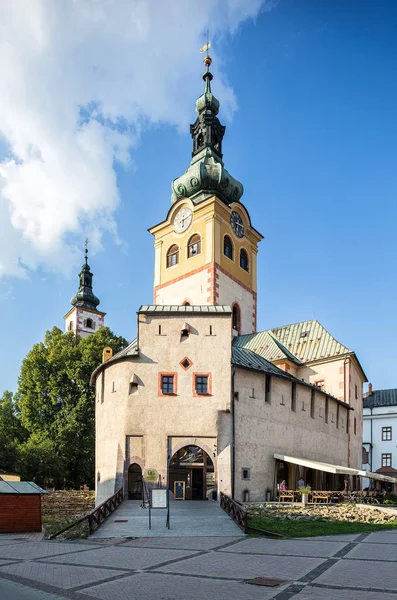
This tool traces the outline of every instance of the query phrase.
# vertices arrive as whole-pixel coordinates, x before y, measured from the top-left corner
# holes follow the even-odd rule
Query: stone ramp
[[[152,509],[152,526],[149,531],[149,508],[140,508],[140,501],[125,500],[90,537],[96,539],[138,537],[185,537],[189,536],[210,537],[231,537],[244,536],[244,534],[236,524],[220,507],[219,502],[205,501],[170,501],[170,529],[166,529],[166,509]]]

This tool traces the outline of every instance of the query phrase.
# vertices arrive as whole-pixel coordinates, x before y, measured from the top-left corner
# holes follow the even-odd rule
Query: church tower
[[[92,288],[92,281],[93,275],[88,264],[88,250],[86,241],[85,257],[85,261],[81,269],[79,276],[80,283],[79,288],[76,294],[71,300],[72,309],[65,315],[65,331],[72,331],[77,335],[84,338],[96,332],[99,328],[104,326],[104,316],[107,314],[97,310],[97,306],[100,304],[100,300],[94,295]]]
[[[240,334],[256,332],[257,279],[256,266],[257,246],[263,237],[252,225],[249,213],[240,200],[243,194],[243,185],[229,174],[223,163],[222,145],[225,129],[218,119],[219,102],[211,92],[211,83],[213,76],[209,70],[211,59],[207,54],[204,60],[206,71],[203,76],[204,82],[204,92],[196,101],[197,120],[189,127],[193,142],[193,151],[190,165],[186,172],[172,183],[171,207],[165,220],[149,230],[154,237],[155,256],[154,305],[230,305],[233,309],[233,329]]]

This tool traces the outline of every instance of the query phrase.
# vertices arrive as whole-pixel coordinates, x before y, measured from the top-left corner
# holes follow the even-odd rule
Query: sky
[[[170,205],[171,182],[189,166],[192,146],[188,125],[195,120],[195,100],[203,92],[201,47],[210,29],[213,80],[211,88],[221,104],[219,118],[227,126],[223,147],[225,168],[245,186],[242,201],[250,213],[253,225],[264,235],[258,254],[258,330],[262,330],[314,318],[357,355],[374,389],[397,387],[395,340],[397,336],[396,300],[397,198],[397,3],[384,0],[196,0],[116,0],[77,0],[67,3],[40,0],[1,2],[0,44],[0,390],[15,391],[21,362],[33,344],[42,341],[46,330],[56,325],[61,328],[77,286],[86,235],[90,240],[90,263],[94,276],[94,289],[111,330],[131,341],[135,336],[138,307],[152,302],[154,243],[147,229],[165,218]]]

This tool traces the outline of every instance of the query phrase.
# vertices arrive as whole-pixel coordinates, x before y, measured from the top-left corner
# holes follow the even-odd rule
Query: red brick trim
[[[172,396],[176,396],[177,394],[178,380],[178,374],[175,372],[159,372],[158,375],[158,396],[165,397]],[[163,394],[162,389],[162,376],[173,376],[174,380],[174,392],[170,394]]]
[[[212,396],[212,373],[206,372],[195,372],[191,375],[193,375],[192,380],[192,391],[193,397],[197,398],[205,396]],[[208,393],[206,394],[198,394],[196,391],[196,377],[198,376],[207,376],[208,378]]]

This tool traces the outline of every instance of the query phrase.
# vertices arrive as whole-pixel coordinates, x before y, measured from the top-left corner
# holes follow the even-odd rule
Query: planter
[[[302,504],[305,505],[308,503],[309,494],[307,493],[302,493]]]

